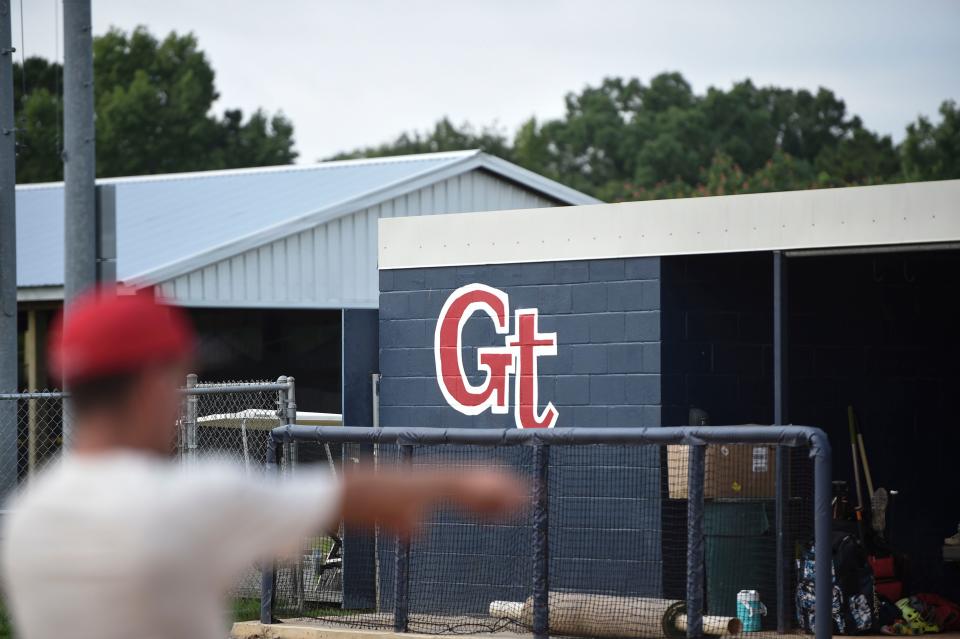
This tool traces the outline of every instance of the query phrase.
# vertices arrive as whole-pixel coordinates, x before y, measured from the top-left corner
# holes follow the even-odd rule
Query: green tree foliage
[[[245,120],[241,110],[227,110],[220,118],[210,112],[217,97],[212,68],[193,35],[170,34],[161,41],[141,27],[128,34],[116,29],[94,39],[94,58],[97,170],[99,176],[137,175],[290,163],[295,159],[292,124],[280,114],[270,117],[258,110]],[[61,66],[39,58],[25,60],[26,95],[23,91],[24,68],[14,65],[18,130],[17,182],[62,180],[60,153],[62,135]]]
[[[921,116],[918,120],[907,127],[907,136],[902,145],[903,171],[907,180],[927,180],[952,179],[960,177],[960,109],[954,101],[944,101],[939,109],[943,120],[937,125],[933,125],[927,118]]]
[[[470,125],[465,123],[458,128],[447,118],[443,118],[437,122],[432,130],[422,134],[418,132],[404,133],[392,141],[378,146],[359,149],[334,155],[326,159],[335,160],[354,159],[364,157],[379,157],[484,148],[494,155],[505,157],[511,154],[510,144],[505,134],[492,127],[477,131]]]
[[[14,81],[15,119],[17,142],[17,182],[38,182],[62,179],[62,162],[60,154],[62,134],[61,67],[37,56],[25,60],[23,66],[15,63],[13,67]],[[25,77],[29,82],[26,96],[23,91]]]
[[[432,131],[401,135],[391,143],[342,154],[338,157],[379,156],[428,151],[479,148],[598,197],[609,201],[773,191],[891,182],[906,179],[940,179],[960,177],[960,111],[952,101],[941,106],[943,121],[935,126],[923,117],[908,127],[907,138],[898,149],[890,138],[865,129],[861,119],[848,113],[844,102],[827,88],[812,91],[756,86],[749,80],[736,83],[728,90],[713,88],[698,96],[680,73],[662,73],[645,84],[638,79],[611,78],[566,96],[564,117],[542,122],[532,118],[520,127],[511,141],[497,131],[478,134],[468,126],[457,128],[443,118]]]

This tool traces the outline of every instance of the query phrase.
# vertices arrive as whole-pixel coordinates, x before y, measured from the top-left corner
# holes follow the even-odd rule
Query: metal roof
[[[380,220],[379,268],[384,269],[696,254],[775,250],[798,251],[850,250],[883,247],[911,250],[921,246],[955,248],[960,239],[960,179],[917,183],[649,201],[553,209],[494,211],[482,215],[470,213]],[[504,228],[510,228],[510,242],[503,241]],[[431,243],[416,241],[429,236]]]
[[[459,173],[483,168],[565,204],[593,203],[597,200],[478,150],[329,162],[303,166],[287,166],[149,176],[100,179],[97,183],[117,186],[117,274],[119,280],[154,283],[298,231]],[[17,224],[17,287],[62,286],[64,265],[63,183],[18,186],[16,190]]]

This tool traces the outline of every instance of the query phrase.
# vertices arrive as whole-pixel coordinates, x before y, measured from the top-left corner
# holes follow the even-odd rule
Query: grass
[[[238,598],[231,601],[231,618],[233,622],[246,621],[252,621],[259,620],[260,616],[260,603],[259,599],[249,598]]]
[[[0,598],[0,639],[8,639],[13,637],[12,627],[5,609],[4,601]]]
[[[257,621],[260,617],[260,603],[258,599],[246,598],[238,598],[231,601],[231,618],[233,622],[246,621]],[[361,613],[370,613],[374,610],[345,610],[337,606],[338,607],[311,607],[304,611],[306,615],[312,617],[322,617],[343,616]],[[290,612],[290,616],[295,616],[295,613]]]

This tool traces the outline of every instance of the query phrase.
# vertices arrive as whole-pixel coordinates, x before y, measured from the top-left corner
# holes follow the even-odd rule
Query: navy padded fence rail
[[[625,446],[654,445],[683,445],[691,447],[689,474],[690,498],[688,502],[687,577],[687,637],[701,636],[703,624],[704,553],[703,526],[704,446],[745,444],[808,448],[814,469],[814,543],[816,558],[831,557],[831,446],[825,433],[817,428],[802,426],[733,426],[630,428],[573,428],[528,430],[495,429],[393,428],[307,426],[290,424],[272,430],[267,460],[268,468],[275,467],[279,444],[295,442],[334,444],[384,444],[402,446],[401,450],[414,446],[534,446],[534,519],[532,547],[533,558],[533,632],[538,639],[548,636],[550,577],[548,570],[547,513],[547,475],[550,446],[620,445]],[[398,564],[394,615],[395,631],[406,632],[408,592],[407,570]],[[817,559],[815,571],[815,595],[818,602],[832,601],[831,562]],[[263,572],[261,622],[272,623],[274,579],[271,569]],[[827,639],[832,636],[831,615],[816,615],[816,639]],[[404,553],[398,552],[397,561],[404,562]],[[778,591],[778,599],[786,593]]]

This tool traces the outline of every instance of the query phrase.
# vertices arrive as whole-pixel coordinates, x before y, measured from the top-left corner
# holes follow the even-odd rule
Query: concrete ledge
[[[406,633],[400,634],[389,631],[325,627],[321,626],[297,624],[263,624],[254,621],[234,623],[230,636],[232,639],[438,639],[438,635],[431,635],[415,633]],[[500,639],[529,639],[533,636],[529,634],[522,635],[513,633],[480,633],[472,635],[460,635],[461,639],[482,637]],[[756,633],[759,639],[786,639],[800,635],[778,635],[772,632]],[[948,632],[937,635],[938,639],[960,639],[960,632]],[[888,639],[883,635],[864,635],[859,639]]]
[[[306,625],[288,624],[263,624],[253,621],[247,622],[238,622],[233,625],[230,635],[231,639],[395,639],[402,635],[389,631],[361,629],[336,628]],[[405,633],[401,636],[405,639],[437,639],[436,635],[429,635],[413,633]]]

